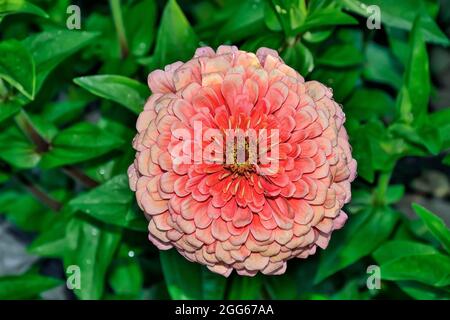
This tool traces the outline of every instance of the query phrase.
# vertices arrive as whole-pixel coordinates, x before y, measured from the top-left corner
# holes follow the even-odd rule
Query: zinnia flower
[[[356,175],[356,162],[352,157],[344,124],[345,116],[341,108],[332,98],[332,91],[317,81],[305,82],[302,76],[284,63],[275,50],[260,48],[256,54],[238,50],[235,46],[220,46],[215,53],[210,47],[198,48],[192,60],[185,63],[177,62],[152,72],[147,79],[152,93],[137,121],[137,134],[133,142],[137,157],[128,170],[131,189],[136,192],[137,201],[149,221],[149,240],[160,249],[165,250],[175,247],[188,260],[204,264],[211,270],[226,276],[234,269],[241,275],[253,276],[259,271],[265,274],[283,274],[288,260],[295,257],[304,258],[315,253],[317,247],[326,248],[333,230],[341,228],[348,217],[341,209],[351,198],[350,183]],[[205,161],[177,161],[178,154],[207,149],[218,136],[199,141],[194,139],[196,122],[201,124],[201,134],[212,128],[224,136],[229,129],[252,129],[259,133],[267,129],[268,136],[256,139],[258,146],[270,144],[268,158],[276,162],[277,166],[259,162],[237,161],[235,148],[231,150],[232,163],[213,163]],[[192,139],[179,136],[180,129],[191,134]],[[227,151],[215,153],[216,159],[224,159]],[[248,159],[250,150],[246,139],[245,154]],[[278,143],[270,133],[278,131]],[[278,153],[269,153],[274,150],[273,141]]]

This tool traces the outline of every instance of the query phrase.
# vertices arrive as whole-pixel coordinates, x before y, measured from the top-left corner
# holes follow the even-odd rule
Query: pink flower
[[[198,48],[193,59],[185,63],[177,62],[150,74],[147,80],[152,93],[137,121],[137,134],[132,145],[137,151],[135,160],[129,169],[130,186],[149,221],[149,240],[160,249],[166,250],[174,247],[189,260],[206,265],[210,270],[228,276],[234,268],[239,274],[253,276],[259,271],[265,274],[283,274],[286,269],[286,261],[294,257],[305,258],[315,253],[317,247],[326,248],[333,230],[341,228],[348,217],[341,209],[351,198],[350,183],[356,176],[356,162],[352,157],[344,124],[345,116],[341,108],[332,98],[332,91],[317,81],[304,81],[303,77],[281,60],[276,51],[265,48],[259,49],[256,54],[240,51],[234,46],[220,46],[215,53],[210,47]],[[177,161],[177,149],[189,154],[190,148],[204,150],[215,139],[196,141],[178,135],[180,129],[195,135],[195,123],[201,123],[202,133],[209,129],[216,129],[224,136],[227,129],[253,129],[257,132],[279,130],[275,169],[268,164],[244,162],[226,163],[195,162],[189,163]],[[258,140],[258,144],[275,141],[271,135],[267,138]],[[219,152],[218,159],[226,156]],[[271,143],[270,151],[276,150]]]

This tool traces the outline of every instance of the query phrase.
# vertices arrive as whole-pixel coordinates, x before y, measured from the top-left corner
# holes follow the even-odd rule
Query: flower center
[[[225,168],[236,174],[248,176],[247,175],[255,171],[256,157],[256,148],[257,147],[253,148],[248,138],[246,139],[240,143],[235,141],[235,142],[232,146],[228,145],[228,149],[225,153],[226,157],[225,162]]]

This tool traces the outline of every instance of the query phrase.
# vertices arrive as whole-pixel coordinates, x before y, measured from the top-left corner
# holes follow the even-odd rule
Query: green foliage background
[[[66,29],[70,0],[1,0],[0,9],[0,212],[22,232],[31,235],[28,252],[40,258],[25,274],[0,278],[0,299],[39,298],[42,292],[64,284],[66,273],[45,273],[46,261],[57,260],[62,270],[77,264],[82,272],[81,289],[73,291],[73,297],[80,299],[390,299],[450,299],[450,231],[438,216],[417,204],[412,205],[420,219],[412,220],[400,212],[396,203],[401,200],[409,183],[397,175],[397,163],[406,157],[433,158],[450,166],[450,107],[432,111],[428,104],[438,96],[430,72],[430,48],[448,49],[449,40],[442,30],[450,26],[448,3],[431,0],[235,0],[164,1],[144,0],[77,1],[82,15],[80,31]],[[353,185],[353,200],[347,207],[350,216],[346,227],[335,233],[329,248],[306,260],[290,260],[286,274],[281,276],[240,277],[233,274],[229,279],[213,274],[200,265],[187,262],[174,251],[160,252],[148,242],[145,217],[138,210],[125,173],[134,156],[131,145],[136,118],[149,94],[145,79],[149,71],[175,61],[189,59],[197,47],[204,45],[215,47],[221,44],[236,44],[243,50],[253,51],[262,46],[277,49],[285,61],[308,79],[317,79],[333,88],[335,99],[342,104],[347,116],[346,125],[358,164],[359,177]],[[367,266],[381,265],[382,286],[380,290],[369,290],[366,285]],[[383,28],[371,30],[366,27],[367,5],[379,5]]]

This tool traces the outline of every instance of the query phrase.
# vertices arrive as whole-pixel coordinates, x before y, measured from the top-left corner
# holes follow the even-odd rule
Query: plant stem
[[[51,145],[45,138],[41,136],[37,130],[34,127],[27,113],[22,109],[19,114],[15,118],[16,122],[19,127],[25,134],[31,142],[35,144],[37,149],[36,151],[39,153],[45,153],[50,149]],[[68,165],[60,169],[65,173],[65,174],[73,179],[78,181],[86,187],[91,188],[98,186],[97,182],[88,176],[79,169],[73,166]]]
[[[120,45],[121,51],[121,56],[122,58],[126,58],[129,52],[128,44],[125,27],[124,25],[122,12],[121,7],[120,0],[110,0],[110,6],[112,13],[114,22]]]
[[[62,208],[63,204],[58,201],[54,199],[46,193],[39,187],[36,185],[24,175],[19,173],[16,177],[17,181],[19,181],[21,185],[42,203],[54,211],[58,211]]]
[[[79,169],[79,168],[71,166],[66,166],[61,168],[61,169],[65,174],[73,179],[78,181],[84,185],[85,186],[90,188],[94,188],[98,186],[100,184],[99,183],[88,176]]]
[[[374,198],[374,204],[377,205],[384,205],[385,201],[385,196],[388,188],[392,173],[392,171],[388,171],[390,172],[381,172],[379,176],[378,181],[377,187],[375,191]]]
[[[30,140],[32,142],[37,146],[37,152],[42,153],[48,151],[49,147],[49,142],[44,139],[36,130],[32,124],[26,112],[22,109],[15,117],[15,120],[20,129],[23,131]]]

